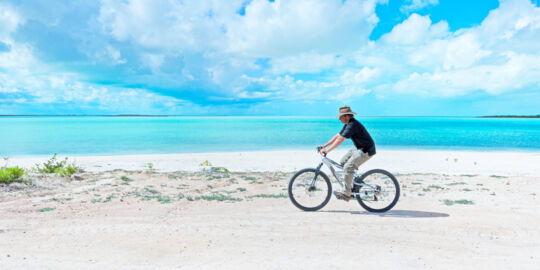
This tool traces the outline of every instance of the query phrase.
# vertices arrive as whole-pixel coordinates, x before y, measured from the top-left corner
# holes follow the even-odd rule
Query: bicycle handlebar
[[[325,158],[326,156],[326,154],[325,153],[321,153],[320,150],[324,148],[320,146],[319,146],[315,149],[317,149],[317,153],[324,156]]]

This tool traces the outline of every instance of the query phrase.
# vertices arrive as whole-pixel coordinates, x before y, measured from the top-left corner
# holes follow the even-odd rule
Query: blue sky
[[[540,114],[540,9],[538,1],[522,0],[502,1],[426,0],[385,1],[323,0],[270,1],[266,0],[194,1],[104,0],[100,1],[0,0],[0,114],[161,114],[184,115],[335,115],[339,106],[349,105],[361,116],[461,116],[515,114]]]

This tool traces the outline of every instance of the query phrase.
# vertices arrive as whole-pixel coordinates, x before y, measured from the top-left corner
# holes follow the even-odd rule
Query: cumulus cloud
[[[357,0],[344,1],[326,0],[321,1],[313,0],[301,0],[297,1],[279,0],[272,2],[265,0],[255,0],[246,5],[244,16],[236,16],[226,25],[228,40],[228,50],[236,53],[259,57],[280,57],[312,51],[321,53],[336,52],[354,49],[366,42],[372,29],[378,21],[375,11],[376,0],[361,1]]]

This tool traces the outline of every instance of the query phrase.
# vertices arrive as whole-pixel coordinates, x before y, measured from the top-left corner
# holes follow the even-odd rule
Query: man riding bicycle
[[[340,162],[344,168],[345,188],[344,192],[333,192],[338,199],[349,201],[351,197],[351,192],[353,176],[356,169],[362,164],[371,158],[376,152],[374,141],[363,125],[354,118],[355,113],[351,111],[350,107],[346,106],[339,109],[339,115],[337,116],[344,125],[341,131],[337,134],[329,141],[325,145],[321,145],[322,149],[319,152],[326,154],[336,148],[346,139],[352,139],[356,149],[349,150],[342,158]],[[328,149],[325,148],[330,145],[333,145]]]

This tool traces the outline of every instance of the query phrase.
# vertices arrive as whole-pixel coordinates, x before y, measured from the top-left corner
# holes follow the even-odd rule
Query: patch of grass
[[[248,198],[288,198],[288,195],[284,193],[279,193],[281,194],[260,194],[249,196],[246,197]]]
[[[461,190],[467,192],[473,191],[473,190],[466,188]]]
[[[39,211],[41,212],[45,212],[52,211],[56,208],[45,207],[47,208],[43,208]]]
[[[220,201],[242,201],[242,199],[229,196],[230,195],[216,194],[215,194],[207,196],[205,195],[200,196],[201,199],[209,201],[215,201],[213,200]]]
[[[440,189],[445,189],[443,187],[435,185],[431,185],[427,187],[430,189],[435,189],[439,190]]]
[[[156,197],[158,202],[162,203],[163,204],[170,203],[171,200],[170,197],[166,196],[160,196],[162,195]]]
[[[464,177],[475,177],[479,175],[474,174],[463,174],[459,176]]]
[[[236,189],[240,192],[244,192],[248,190],[245,188],[240,187]]]
[[[97,199],[92,199],[91,201],[92,203],[96,203],[101,202],[101,198]]]
[[[449,186],[460,185],[467,185],[467,183],[463,182],[452,182],[454,183],[445,184]]]
[[[490,177],[499,179],[504,178],[509,178],[505,176],[494,175],[490,175]]]
[[[224,167],[212,167],[209,169],[213,172],[229,173],[231,172],[226,168]]]
[[[101,202],[103,203],[109,202],[114,198],[115,198],[114,194],[112,194],[108,196],[105,198],[106,199]]]
[[[126,182],[130,182],[134,181],[134,180],[126,176],[122,176],[121,179],[122,181]]]
[[[423,183],[417,182],[413,182],[410,184],[415,185],[420,185]]]
[[[24,169],[17,166],[15,167],[1,167],[0,170],[0,183],[9,184],[22,178],[25,173]]]
[[[185,198],[189,201],[196,201],[201,199],[202,198],[198,196],[192,197],[193,196],[189,196]]]
[[[474,202],[469,200],[461,199],[463,200],[451,200],[445,199],[443,202],[445,205],[450,206],[455,204],[470,205],[474,204]]]
[[[243,176],[244,180],[255,180],[256,178],[255,177],[251,177]]]

